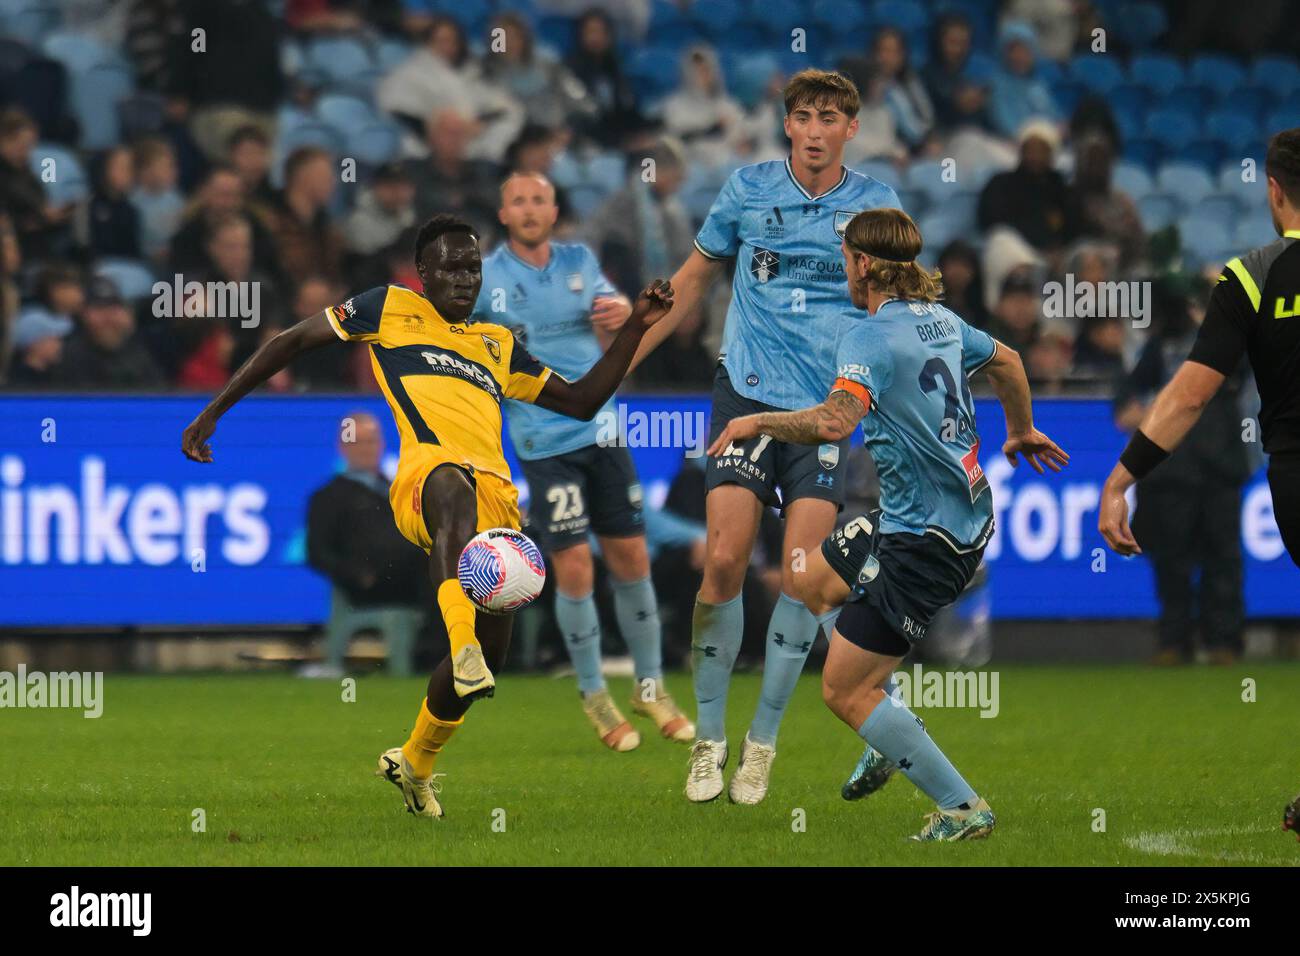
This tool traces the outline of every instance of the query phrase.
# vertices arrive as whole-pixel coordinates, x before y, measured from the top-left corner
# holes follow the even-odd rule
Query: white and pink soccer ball
[[[481,610],[495,614],[509,613],[525,607],[539,596],[544,586],[546,574],[542,553],[532,540],[520,532],[509,528],[494,528],[480,533],[468,542],[459,556],[457,571],[459,582],[466,596]]]

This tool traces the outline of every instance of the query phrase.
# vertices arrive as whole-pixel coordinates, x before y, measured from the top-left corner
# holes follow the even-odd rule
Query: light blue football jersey
[[[836,386],[856,391],[852,383],[870,392],[871,405],[861,425],[880,477],[881,532],[937,533],[960,551],[985,543],[991,531],[992,494],[978,459],[979,441],[968,377],[993,359],[996,346],[990,335],[973,328],[941,304],[890,299],[873,316],[861,311],[844,325],[838,351]]]
[[[803,408],[821,402],[834,375],[838,329],[851,307],[840,248],[844,228],[856,213],[868,208],[901,207],[894,189],[859,173],[844,168],[838,184],[814,198],[796,181],[788,159],[744,166],[733,172],[717,197],[695,240],[696,249],[712,259],[737,258],[731,300],[727,315],[721,356],[735,390],[745,397],[785,409]]]
[[[601,270],[595,255],[584,244],[550,242],[551,256],[545,267],[539,269],[517,257],[504,241],[483,260],[483,283],[470,320],[503,324],[542,363],[571,382],[583,376],[603,354],[590,319],[594,297],[619,294]],[[546,458],[595,444],[604,412],[612,412],[612,397],[593,421],[576,420],[528,403],[505,401],[510,437],[520,459],[528,460]]]

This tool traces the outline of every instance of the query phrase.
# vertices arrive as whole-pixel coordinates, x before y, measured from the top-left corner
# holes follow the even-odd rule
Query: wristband
[[[1137,480],[1141,480],[1168,456],[1169,452],[1161,448],[1143,433],[1140,428],[1135,431],[1120,458],[1120,463],[1124,465]]]

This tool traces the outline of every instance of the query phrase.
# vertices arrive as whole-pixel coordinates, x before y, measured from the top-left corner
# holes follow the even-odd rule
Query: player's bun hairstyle
[[[1290,204],[1300,209],[1300,126],[1276,133],[1270,140],[1265,159],[1266,174],[1277,181]]]
[[[468,233],[477,241],[479,237],[476,232],[470,224],[450,214],[436,214],[422,225],[417,234],[414,247],[414,261],[418,268],[425,247],[434,242],[443,235],[449,233],[461,232]]]
[[[856,117],[860,108],[860,97],[858,89],[852,80],[840,73],[810,68],[796,73],[790,78],[784,90],[784,101],[787,116],[799,108],[808,107],[818,110],[829,108],[838,109],[851,119]]]
[[[844,237],[849,248],[872,257],[864,282],[879,291],[902,299],[935,302],[941,297],[943,290],[940,273],[928,271],[914,261],[924,246],[918,226],[904,211],[894,208],[877,208],[856,214],[846,227]]]

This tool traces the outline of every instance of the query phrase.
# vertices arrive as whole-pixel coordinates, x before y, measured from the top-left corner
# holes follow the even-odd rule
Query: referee
[[[1265,161],[1269,205],[1274,225],[1281,239],[1227,262],[1209,301],[1205,317],[1190,355],[1156,399],[1107,480],[1101,495],[1099,529],[1111,548],[1124,556],[1142,552],[1130,529],[1125,491],[1155,468],[1179,445],[1214,395],[1247,352],[1261,397],[1260,421],[1264,450],[1269,456],[1268,476],[1276,522],[1291,559],[1300,567],[1300,241],[1300,127],[1278,132],[1270,142]]]

